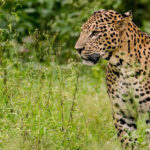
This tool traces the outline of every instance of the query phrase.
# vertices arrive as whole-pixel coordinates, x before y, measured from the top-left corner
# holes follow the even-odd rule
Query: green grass
[[[54,63],[48,65],[37,63],[13,63],[8,60],[5,68],[1,68],[0,73],[0,126],[0,149],[7,150],[81,150],[121,150],[120,144],[117,138],[117,134],[113,122],[110,102],[107,95],[105,81],[103,72],[97,72],[97,67],[94,68],[86,67],[71,60],[67,65],[58,65]],[[142,136],[142,129],[140,133]]]

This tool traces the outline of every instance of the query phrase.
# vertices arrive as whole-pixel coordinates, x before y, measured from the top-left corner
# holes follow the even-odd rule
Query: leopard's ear
[[[125,18],[129,18],[128,17],[132,19],[132,11],[131,10],[121,15]]]
[[[117,25],[116,25],[118,29],[123,30],[124,30],[124,29],[128,23],[132,21],[132,11],[129,11],[127,12],[123,14],[122,13],[123,19],[119,20],[117,23]]]

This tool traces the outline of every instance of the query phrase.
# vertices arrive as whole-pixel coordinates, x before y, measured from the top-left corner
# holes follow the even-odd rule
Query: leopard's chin
[[[83,64],[90,66],[93,66],[94,65],[94,61],[93,63],[92,61],[83,59]]]

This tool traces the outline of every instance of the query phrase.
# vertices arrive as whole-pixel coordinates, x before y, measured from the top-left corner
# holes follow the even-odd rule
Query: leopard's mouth
[[[101,55],[94,53],[90,55],[86,58],[85,59],[82,55],[81,57],[83,60],[83,64],[86,64],[92,66],[98,62],[100,58],[100,56]]]

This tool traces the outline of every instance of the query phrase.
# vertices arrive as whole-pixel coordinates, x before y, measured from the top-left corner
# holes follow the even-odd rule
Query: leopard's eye
[[[100,32],[98,31],[92,31],[91,35],[89,36],[91,37],[96,35]]]

